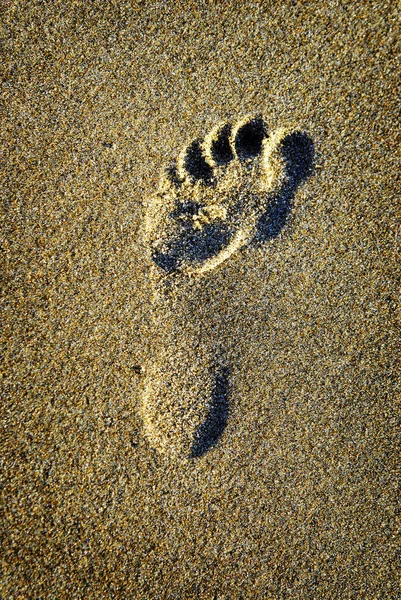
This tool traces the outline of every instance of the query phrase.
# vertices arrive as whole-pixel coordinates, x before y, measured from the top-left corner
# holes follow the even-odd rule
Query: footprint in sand
[[[151,274],[154,310],[166,323],[166,310],[174,321],[175,304],[162,299],[167,285],[181,286],[192,277],[197,278],[220,267],[237,251],[244,246],[268,241],[280,233],[288,217],[294,195],[298,187],[312,172],[314,154],[312,141],[306,133],[281,128],[270,133],[263,118],[259,116],[245,118],[233,126],[227,123],[217,126],[202,140],[194,140],[162,176],[158,191],[148,202],[143,227],[143,240],[152,268]],[[148,368],[141,405],[145,432],[152,446],[167,454],[191,458],[199,457],[216,445],[226,426],[229,412],[230,368],[222,354],[217,358],[200,339],[192,346],[183,323],[173,329],[182,329],[181,346],[175,335],[166,338],[159,353]],[[187,368],[189,352],[191,368]],[[185,353],[187,361],[181,361]]]

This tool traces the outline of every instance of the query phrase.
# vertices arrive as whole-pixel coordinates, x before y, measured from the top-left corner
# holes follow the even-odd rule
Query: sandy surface
[[[3,598],[274,599],[394,599],[399,597],[399,472],[399,351],[400,233],[398,100],[396,90],[400,31],[396,2],[269,3],[144,3],[22,2],[2,4],[2,160],[3,384],[3,428],[1,437],[3,530],[1,594]],[[161,171],[188,143],[224,120],[235,121],[248,114],[262,113],[271,128],[285,127],[307,129],[316,149],[314,174],[296,191],[290,219],[279,236],[260,247],[243,249],[206,276],[173,286],[167,308],[152,301],[151,271],[139,236],[147,198],[155,192]],[[227,425],[216,446],[197,459],[173,460],[154,449],[144,434],[140,408],[145,379],[152,368],[168,374],[171,356],[187,369],[212,348],[223,348],[230,365],[230,403]]]

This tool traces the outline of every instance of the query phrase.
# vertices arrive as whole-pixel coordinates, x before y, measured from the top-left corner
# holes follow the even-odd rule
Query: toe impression
[[[256,157],[262,152],[262,147],[264,139],[268,137],[268,133],[266,124],[261,115],[253,118],[247,118],[239,122],[232,133],[232,144],[236,155],[241,162],[254,159]]]

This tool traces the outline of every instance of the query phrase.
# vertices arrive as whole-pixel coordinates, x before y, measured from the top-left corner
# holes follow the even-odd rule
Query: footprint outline
[[[182,150],[178,157],[164,173],[156,197],[157,208],[162,216],[168,214],[168,207],[163,206],[163,201],[174,199],[168,217],[193,234],[193,239],[187,234],[188,247],[183,246],[179,236],[158,259],[153,251],[152,260],[161,275],[159,282],[178,275],[201,275],[218,267],[242,247],[263,244],[279,235],[286,223],[292,208],[292,202],[299,186],[314,172],[314,145],[307,132],[296,129],[278,129],[269,134],[265,120],[261,116],[247,117],[236,123],[234,127],[229,123],[219,123],[203,139],[197,138]],[[230,409],[230,366],[220,367],[216,363],[212,375],[216,386],[211,394],[204,421],[194,430],[192,446],[189,450],[189,458],[199,458],[212,448],[216,446],[226,427]],[[239,208],[232,202],[234,216],[229,217],[234,226],[228,231],[216,223],[223,214],[220,207],[212,203],[201,205],[205,196],[212,198],[220,193],[219,185],[229,173],[230,165],[234,165],[234,178]],[[227,189],[222,191],[230,196],[230,177],[227,177]],[[246,186],[247,180],[257,179],[256,185]],[[202,248],[202,243],[209,243],[214,237],[214,244]],[[241,198],[241,176],[245,189]],[[241,211],[241,201],[248,212]]]

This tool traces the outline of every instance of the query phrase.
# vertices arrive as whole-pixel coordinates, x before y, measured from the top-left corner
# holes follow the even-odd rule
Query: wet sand
[[[69,3],[10,3],[3,9],[2,114],[3,163],[0,172],[2,193],[3,335],[3,432],[1,436],[3,531],[1,594],[6,598],[121,598],[290,599],[397,598],[399,594],[399,348],[400,234],[398,101],[396,95],[399,24],[396,6],[389,2],[310,5],[283,3],[181,4]],[[165,304],[153,301],[153,275],[140,236],[148,199],[155,193],[161,173],[189,142],[208,133],[218,122],[235,122],[248,114],[263,114],[272,131],[280,127],[307,131],[314,145],[314,172],[296,191],[288,220],[275,239],[239,250],[215,270],[172,286]],[[168,378],[173,361],[184,373],[212,351],[223,353],[229,366],[229,405],[226,425],[216,444],[200,456],[174,459],[153,447],[144,431],[141,407],[145,383],[152,369]]]

